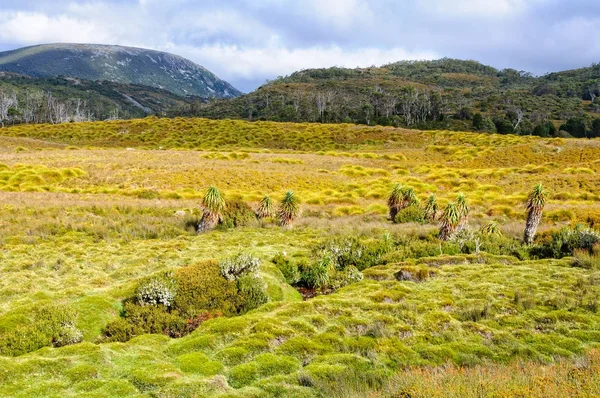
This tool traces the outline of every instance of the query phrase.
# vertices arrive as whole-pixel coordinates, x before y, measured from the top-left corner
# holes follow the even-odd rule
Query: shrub
[[[329,268],[331,264],[330,258],[324,256],[324,258],[316,262],[311,265],[304,265],[300,271],[301,273],[301,278],[300,282],[310,288],[317,289],[324,288],[329,282]]]
[[[119,341],[124,342],[138,335],[147,334],[166,334],[173,337],[179,337],[187,333],[187,323],[185,319],[179,315],[178,311],[169,312],[166,307],[162,306],[138,305],[131,301],[124,304],[123,313],[123,318],[121,318],[109,323],[104,329],[104,333],[109,341]]]
[[[268,302],[269,298],[266,293],[266,285],[261,279],[253,275],[248,275],[237,279],[237,287],[238,291],[236,296],[237,306],[237,314],[243,314]]]
[[[417,205],[412,205],[398,211],[395,217],[394,222],[399,224],[412,222],[419,223],[425,223],[425,215],[422,209]]]
[[[228,202],[223,212],[221,221],[219,225],[220,228],[233,228],[253,225],[256,221],[256,215],[250,206],[245,202],[238,200],[234,200]]]
[[[590,228],[586,228],[580,225],[572,229],[567,227],[541,235],[538,246],[531,248],[532,255],[541,258],[560,258],[573,255],[574,251],[578,249],[586,251],[591,254],[593,250],[594,245],[600,243],[600,233]]]
[[[232,281],[249,274],[255,274],[259,271],[260,265],[260,260],[254,256],[240,253],[236,256],[223,260],[220,264],[221,275],[227,280]]]
[[[143,306],[146,305],[151,305],[155,306],[162,305],[168,308],[172,306],[176,293],[176,289],[175,282],[170,273],[166,273],[159,275],[150,277],[140,283],[136,290],[136,294],[137,303]]]
[[[0,341],[0,355],[15,356],[36,350],[43,347],[52,345],[58,347],[78,343],[82,341],[83,335],[81,331],[76,328],[75,323],[76,313],[68,307],[61,305],[47,305],[33,311],[33,316],[30,324],[21,325],[1,336]]]
[[[278,253],[273,259],[272,261],[278,268],[282,273],[286,282],[292,286],[300,281],[300,274],[299,270],[298,265],[281,253]]]
[[[329,286],[334,289],[338,289],[344,286],[361,281],[363,278],[363,274],[356,267],[352,266],[348,266],[342,270],[338,270],[333,273],[330,277]]]
[[[75,344],[81,342],[83,339],[83,333],[78,329],[75,326],[71,321],[67,323],[62,323],[55,336],[53,340],[55,347],[60,347]]]
[[[318,246],[314,253],[316,258],[328,257],[332,260],[333,266],[337,269],[342,270],[349,266],[354,266],[360,271],[373,266],[379,264],[382,255],[390,251],[392,246],[391,239],[386,235],[383,239],[374,242],[366,243],[361,242],[357,237],[352,237],[336,238],[329,240]]]
[[[204,311],[220,311],[225,315],[231,315],[236,313],[236,304],[234,300],[237,290],[236,283],[225,279],[222,275],[220,266],[215,260],[206,260],[193,265],[181,268],[174,274],[174,278],[177,284],[177,292],[174,303],[174,307],[187,316],[191,317]]]

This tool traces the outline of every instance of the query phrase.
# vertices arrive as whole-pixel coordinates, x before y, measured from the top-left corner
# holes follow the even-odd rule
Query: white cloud
[[[544,0],[419,0],[420,6],[427,12],[454,17],[458,16],[469,17],[478,16],[495,18],[508,16],[520,13],[529,7]]]
[[[54,42],[106,42],[111,40],[111,36],[105,28],[93,22],[80,20],[66,15],[50,16],[41,13],[31,12],[0,12],[0,40],[7,41],[14,41],[24,44],[34,44]]]
[[[214,70],[219,70],[221,77],[232,80],[243,79],[257,79],[269,77],[273,78],[279,75],[286,75],[302,69],[337,66],[344,67],[364,67],[389,63],[401,60],[434,59],[438,55],[428,52],[412,53],[400,48],[384,50],[373,48],[343,49],[338,46],[316,47],[292,49],[276,46],[257,48],[244,48],[236,46],[212,45],[197,47],[178,46],[173,44],[163,47],[167,51],[176,52],[203,64],[208,68]]]

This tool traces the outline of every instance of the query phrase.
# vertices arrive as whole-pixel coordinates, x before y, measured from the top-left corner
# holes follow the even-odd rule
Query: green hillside
[[[595,121],[600,114],[600,65],[536,77],[528,73],[511,69],[500,70],[472,61],[442,59],[434,61],[403,61],[379,67],[353,69],[337,68],[303,70],[272,81],[251,93],[229,101],[216,101],[206,105],[198,104],[188,106],[172,114],[197,115],[214,118],[237,118],[282,121],[300,121],[338,123],[342,122],[401,126],[428,129],[437,128],[548,136],[557,135],[560,129],[576,137],[600,136],[600,120]]]
[[[10,73],[0,72],[0,120],[6,125],[22,123],[42,123],[49,122],[56,123],[72,121],[103,120],[113,118],[127,119],[149,115],[163,115],[170,109],[187,104],[190,100],[161,89],[146,86],[116,83],[107,81],[103,82],[61,77],[51,78],[34,78]]]
[[[194,96],[206,98],[232,98],[242,93],[203,67],[182,57],[162,52],[137,48],[105,45],[81,44],[45,44],[0,53],[0,70],[35,77],[48,77],[69,76],[94,81],[98,80],[126,84],[144,85],[169,91],[180,96]]]

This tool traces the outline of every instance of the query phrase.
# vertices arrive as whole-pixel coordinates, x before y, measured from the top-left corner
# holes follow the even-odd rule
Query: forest
[[[216,100],[209,103],[193,103],[168,113],[172,116],[178,115],[255,120],[334,123],[350,123],[428,129],[445,129],[463,131],[479,131],[506,134],[592,138],[600,135],[600,65],[536,77],[526,72],[509,69],[497,70],[474,61],[441,59],[434,61],[404,61],[378,67],[354,69],[335,68],[304,70],[269,82],[250,94],[229,100]]]

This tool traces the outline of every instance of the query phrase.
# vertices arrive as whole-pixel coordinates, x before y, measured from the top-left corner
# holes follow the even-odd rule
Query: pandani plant
[[[402,204],[401,208],[403,209],[408,207],[410,206],[417,205],[419,204],[419,200],[416,195],[414,189],[410,187],[408,187],[402,191]]]
[[[401,184],[396,184],[393,188],[388,198],[388,202],[389,214],[391,221],[394,222],[396,216],[401,209],[404,193],[403,189]]]
[[[274,216],[275,212],[275,210],[274,205],[272,199],[268,196],[264,196],[262,200],[260,202],[258,208],[256,212],[257,217],[260,219],[270,218]]]
[[[524,234],[524,242],[529,245],[531,245],[542,217],[542,213],[546,202],[546,192],[541,184],[537,184],[529,194],[526,203],[526,207],[528,214]]]
[[[423,211],[425,219],[429,221],[436,221],[438,214],[438,206],[436,198],[434,194],[431,194],[428,199],[426,203]]]
[[[300,207],[299,206],[299,202],[295,195],[293,191],[288,191],[281,202],[278,213],[280,225],[284,227],[291,227],[296,218],[299,216]]]
[[[456,202],[456,206],[460,216],[460,218],[457,232],[459,232],[467,227],[468,223],[468,218],[470,207],[469,209],[469,204],[464,193],[460,193],[457,198]]]
[[[446,241],[451,239],[456,233],[458,229],[460,222],[461,218],[461,214],[456,203],[449,203],[445,209],[441,217],[441,223],[439,235],[439,239]]]
[[[198,227],[199,232],[205,232],[214,229],[222,219],[222,215],[226,205],[224,197],[217,187],[212,186],[207,189],[202,201],[202,205],[203,215]]]
[[[480,230],[480,234],[484,236],[502,236],[502,232],[500,231],[498,222],[494,220],[489,222],[486,225],[482,226]]]

